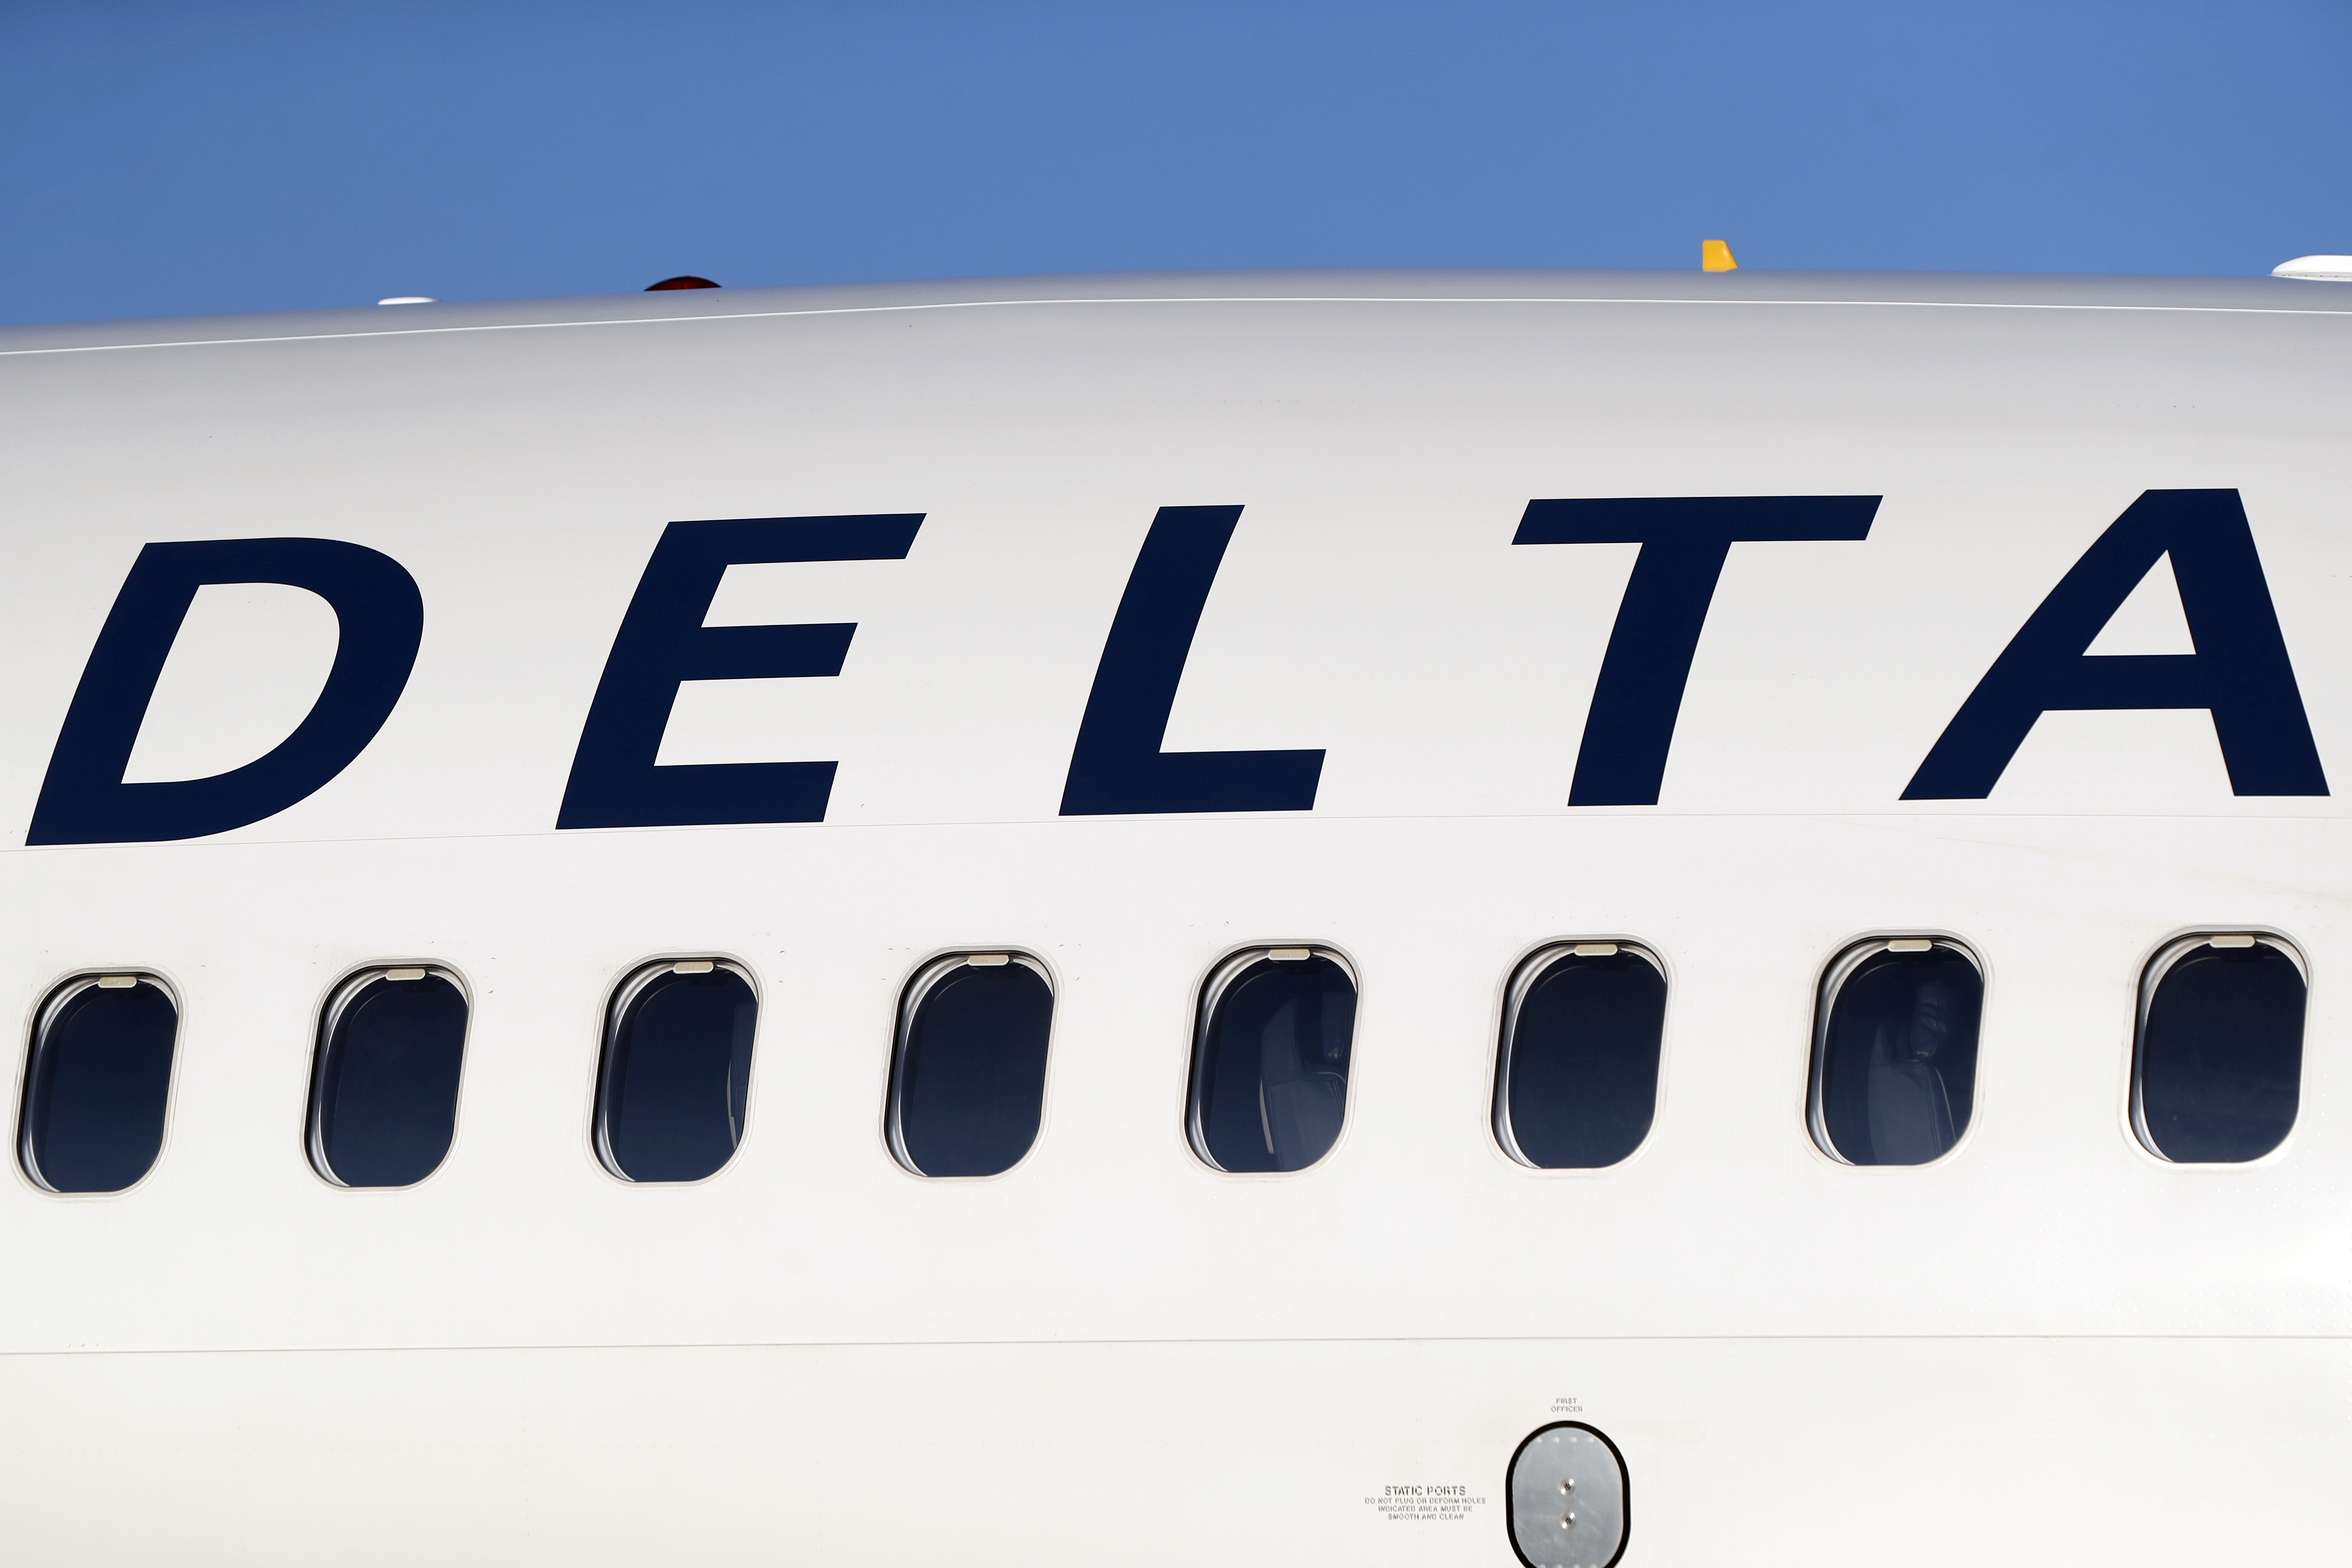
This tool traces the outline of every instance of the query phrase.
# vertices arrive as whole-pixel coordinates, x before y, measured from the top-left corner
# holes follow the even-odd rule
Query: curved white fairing
[[[728,292],[15,331],[0,336],[0,984],[27,1040],[45,996],[79,974],[152,975],[181,1008],[161,1158],[118,1194],[0,1185],[0,1519],[19,1563],[1512,1563],[1506,1466],[1548,1422],[1586,1422],[1622,1455],[1626,1565],[2339,1563],[2352,1437],[2352,298],[2282,282],[1528,273],[1250,275]],[[2167,1163],[2134,1134],[2131,1059],[2143,967],[2182,936],[2250,931],[2291,947],[2309,974],[2298,1118],[2283,1145],[2251,1163]],[[1928,1165],[1842,1164],[1808,1133],[1817,987],[1841,952],[1884,936],[1960,944],[1984,975],[1973,1113],[1956,1150]],[[1600,1170],[1530,1170],[1496,1142],[1493,1073],[1507,985],[1525,955],[1574,942],[1639,944],[1668,983],[1655,1124],[1630,1159]],[[1360,986],[1337,1147],[1290,1175],[1213,1171],[1186,1135],[1199,990],[1228,954],[1283,943],[1334,957]],[[1055,990],[1041,1133],[1002,1176],[929,1181],[893,1160],[884,1112],[901,989],[934,957],[1022,954]],[[590,1127],[607,1001],[639,965],[682,956],[740,969],[760,1008],[737,1155],[707,1181],[626,1184],[601,1164]],[[319,1010],[357,970],[403,963],[460,980],[472,1007],[452,1152],[414,1188],[333,1186],[304,1152]],[[1150,752],[1150,672],[1097,684],[1157,518],[1238,507],[1191,640],[1131,647],[1181,672],[1160,752],[1287,755],[1223,795]],[[2099,641],[2004,657],[2077,567],[2137,584]],[[187,616],[160,672],[92,656],[148,636],[181,567]],[[847,518],[782,533],[665,532],[670,523]],[[365,548],[173,553],[152,545],[288,539]],[[774,662],[833,658],[837,676],[711,679]],[[318,717],[282,777],[236,773]],[[1715,510],[1536,510],[1531,501],[1678,500]],[[728,640],[709,627],[856,626]],[[1594,700],[1616,638],[1616,718]]]

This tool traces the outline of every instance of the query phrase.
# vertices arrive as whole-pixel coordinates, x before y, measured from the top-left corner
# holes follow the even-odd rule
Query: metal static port
[[[1510,1536],[1522,1562],[1541,1568],[1598,1568],[1615,1560],[1626,1543],[1625,1479],[1622,1458],[1602,1436],[1579,1423],[1562,1422],[1538,1430],[1512,1458],[1507,1483],[1511,1497]]]

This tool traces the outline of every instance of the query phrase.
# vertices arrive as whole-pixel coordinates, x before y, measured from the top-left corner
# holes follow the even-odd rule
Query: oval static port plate
[[[1511,1460],[1507,1479],[1511,1544],[1526,1568],[1612,1568],[1623,1552],[1630,1529],[1628,1484],[1623,1458],[1613,1444],[1597,1429],[1579,1422],[1560,1422],[1539,1428],[1522,1443]]]

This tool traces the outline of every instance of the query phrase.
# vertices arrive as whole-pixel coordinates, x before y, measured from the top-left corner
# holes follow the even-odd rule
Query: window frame
[[[2285,1155],[2302,1124],[2304,1077],[2299,1063],[2296,1117],[2276,1146],[2251,1161],[2179,1161],[2163,1153],[2147,1130],[2144,1117],[2142,1073],[2146,1030],[2154,998],[2164,975],[2183,958],[2221,936],[2251,936],[2254,944],[2273,947],[2293,962],[2305,987],[2305,1010],[2302,1045],[2307,1052],[2309,1042],[2309,995],[2312,981],[2309,963],[2299,943],[2270,928],[2259,925],[2215,926],[2196,929],[2167,939],[2143,963],[2137,989],[2126,1086],[2125,1124],[2137,1151],[2165,1167],[2209,1172],[2258,1168]]]
[[[908,1174],[925,1183],[968,1183],[995,1181],[1011,1175],[1027,1163],[1045,1141],[1048,1124],[1055,1043],[1059,1028],[1060,987],[1051,967],[1035,953],[1017,947],[976,945],[940,952],[919,965],[901,990],[894,1018],[894,1034],[887,1075],[882,1129],[883,1143],[896,1164]],[[910,1041],[911,1027],[924,999],[942,980],[977,957],[996,955],[1037,974],[1046,985],[1050,1001],[1045,1072],[1040,1079],[1038,1131],[1020,1158],[1003,1171],[984,1175],[934,1175],[919,1169],[906,1150],[901,1121],[903,1064]]]
[[[186,1009],[182,990],[158,970],[142,964],[115,967],[89,967],[69,971],[51,983],[34,1009],[26,1035],[26,1048],[19,1054],[14,1163],[19,1179],[44,1196],[68,1201],[101,1201],[122,1197],[146,1185],[161,1166],[171,1143],[176,1101],[177,1079],[182,1059],[179,1045],[186,1026]],[[166,1076],[163,1114],[154,1158],[141,1177],[123,1188],[101,1192],[63,1191],[53,1186],[40,1174],[31,1149],[30,1102],[37,1076],[36,1065],[45,1037],[66,1001],[107,979],[125,976],[135,984],[153,984],[171,1002],[174,1014],[173,1048]]]
[[[1661,952],[1645,942],[1621,936],[1586,936],[1551,940],[1524,954],[1506,974],[1491,1073],[1489,1131],[1497,1151],[1516,1170],[1548,1177],[1589,1178],[1622,1168],[1641,1156],[1653,1142],[1664,1116],[1669,1035],[1675,995],[1675,978]],[[1665,986],[1665,1005],[1661,1016],[1656,1082],[1652,1120],[1641,1141],[1622,1159],[1603,1166],[1546,1167],[1528,1160],[1509,1125],[1510,1066],[1520,1010],[1538,980],[1560,957],[1578,956],[1577,948],[1605,945],[1640,957],[1655,968]]]
[[[610,989],[604,1010],[593,1072],[587,1131],[590,1155],[604,1173],[628,1188],[652,1190],[693,1188],[715,1180],[731,1168],[751,1136],[759,1044],[766,1018],[765,998],[756,975],[746,963],[720,952],[702,952],[645,959],[626,969]],[[728,1159],[705,1176],[685,1181],[644,1181],[626,1174],[614,1156],[607,1138],[606,1113],[618,1026],[632,1004],[654,981],[667,974],[698,972],[678,970],[678,964],[704,964],[736,974],[751,991],[755,1009],[750,1066],[746,1069],[743,1122]]]
[[[461,1133],[466,1082],[465,1061],[471,1046],[475,996],[464,975],[450,966],[432,960],[387,961],[370,963],[347,972],[332,985],[318,1009],[303,1131],[304,1154],[315,1174],[340,1192],[398,1192],[414,1190],[436,1177],[457,1152]],[[417,1182],[398,1187],[355,1187],[335,1175],[321,1146],[320,1121],[328,1052],[337,1024],[356,996],[370,983],[397,970],[423,969],[423,977],[444,979],[457,990],[466,1005],[466,1023],[460,1044],[460,1068],[457,1092],[453,1104],[450,1142],[438,1164]]]
[[[1842,947],[1823,969],[1816,988],[1803,1117],[1811,1142],[1821,1155],[1842,1168],[1856,1171],[1911,1172],[1938,1167],[1961,1153],[1976,1136],[1985,1107],[1985,1017],[1990,1000],[1991,976],[1982,954],[1974,945],[1945,931],[1911,930],[1888,931],[1854,940]],[[1891,950],[1894,942],[1927,941],[1933,949],[1948,949],[1968,961],[1979,974],[1980,998],[1975,1066],[1968,1124],[1949,1147],[1933,1160],[1914,1164],[1859,1163],[1840,1152],[1828,1134],[1823,1100],[1828,1034],[1837,994],[1866,960]]]
[[[1211,966],[1195,993],[1191,1043],[1183,1088],[1183,1131],[1189,1150],[1202,1167],[1218,1176],[1236,1180],[1281,1180],[1299,1177],[1322,1167],[1339,1153],[1352,1130],[1358,1082],[1357,1046],[1361,1034],[1363,984],[1359,968],[1346,953],[1327,943],[1310,941],[1274,941],[1255,942],[1232,949]],[[1201,1098],[1202,1070],[1205,1061],[1212,1024],[1225,993],[1241,975],[1260,962],[1271,962],[1274,952],[1303,950],[1309,959],[1328,959],[1344,973],[1356,994],[1349,1041],[1349,1064],[1339,1131],[1329,1148],[1317,1161],[1293,1171],[1234,1172],[1218,1165],[1208,1149]]]

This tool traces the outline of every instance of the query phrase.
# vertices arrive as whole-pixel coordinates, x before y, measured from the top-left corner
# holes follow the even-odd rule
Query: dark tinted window
[[[690,961],[640,971],[615,994],[600,1076],[596,1124],[598,1152],[614,1173],[641,1182],[691,1182],[711,1175],[728,1162],[742,1134],[757,1003],[747,979],[730,965]]]
[[[1982,992],[1981,973],[1970,956],[1954,942],[1920,939],[1864,944],[1843,956],[1825,981],[1816,1037],[1811,1111],[1813,1134],[1824,1151],[1850,1163],[1905,1165],[1929,1163],[1950,1150],[1965,1131],[1971,1117]]]
[[[2256,1159],[2279,1146],[2297,1115],[2306,984],[2299,964],[2283,945],[2271,940],[2224,936],[2178,944],[2152,964],[2143,1000],[2134,1072],[2134,1121],[2143,1142],[2160,1156],[2178,1162],[2233,1163]]]
[[[894,1154],[917,1173],[933,1176],[986,1176],[1009,1169],[1029,1152],[1040,1126],[1053,994],[1041,970],[1015,955],[953,957],[927,968],[910,985],[903,1005],[890,1090],[890,1132]]]
[[[1356,994],[1352,975],[1335,957],[1306,948],[1273,948],[1238,956],[1219,968],[1204,989],[1189,1095],[1189,1128],[1196,1152],[1223,1172],[1293,1172],[1312,1164],[1331,1149],[1344,1121]]]
[[[452,1141],[468,1013],[467,998],[452,978],[439,972],[402,967],[353,977],[329,1002],[316,1060],[309,1131],[313,1164],[331,1180],[352,1187],[399,1187],[420,1182],[443,1162]]]
[[[160,984],[143,975],[80,978],[60,988],[43,1008],[33,1040],[20,1125],[19,1155],[26,1174],[49,1190],[67,1193],[119,1191],[138,1182],[152,1167],[162,1143],[177,1021],[174,1001]]]
[[[1504,1149],[1522,1163],[1542,1168],[1585,1168],[1610,1165],[1628,1157],[1648,1134],[1655,1110],[1666,985],[1656,962],[1627,944],[1591,943],[1536,955],[1520,972],[1508,1000],[1498,1070],[1496,1128]]]

